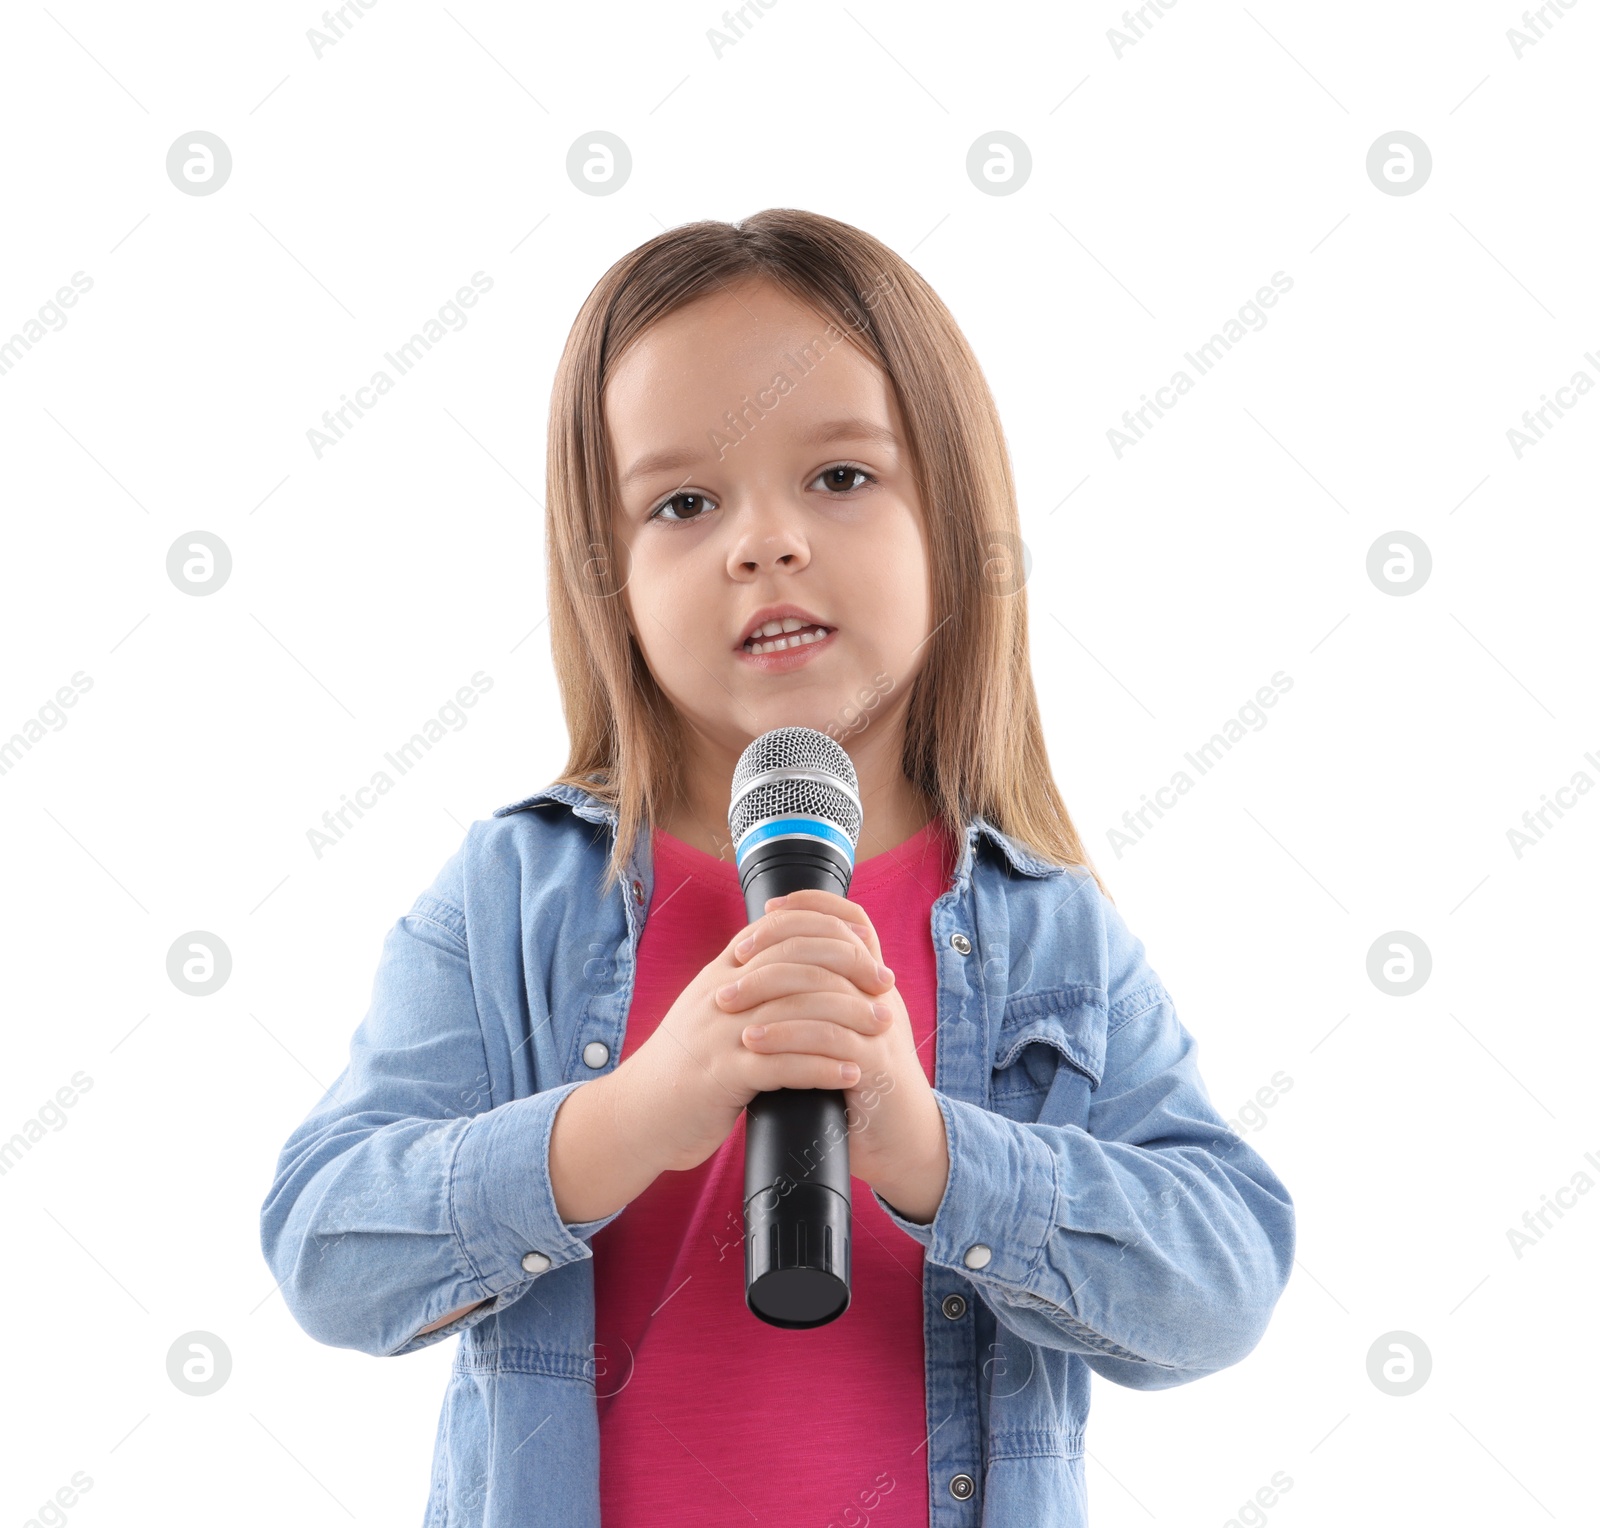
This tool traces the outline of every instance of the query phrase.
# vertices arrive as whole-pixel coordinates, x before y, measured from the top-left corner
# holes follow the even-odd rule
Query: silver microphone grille
[[[741,755],[733,780],[728,826],[736,848],[752,826],[788,815],[821,819],[846,834],[853,849],[858,841],[862,820],[858,781],[852,762],[843,747],[825,733],[807,727],[795,726],[770,730],[751,742]]]

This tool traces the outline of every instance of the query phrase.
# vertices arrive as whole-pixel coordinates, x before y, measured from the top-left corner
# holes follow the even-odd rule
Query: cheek
[[[673,667],[673,653],[683,654],[682,643],[693,641],[696,629],[692,616],[693,602],[688,593],[689,579],[687,569],[678,575],[647,558],[635,556],[629,561],[627,582],[623,595],[636,640],[654,668]],[[702,635],[704,630],[704,620],[697,623]]]
[[[696,592],[703,587],[703,577],[690,567],[661,566],[639,556],[632,561],[628,583],[623,595],[635,642],[657,684],[678,709],[698,710],[704,703],[708,687],[718,695],[724,692],[708,677],[708,668],[715,666],[722,637],[719,619]]]
[[[880,630],[884,631],[886,653],[895,654],[903,666],[929,633],[931,608],[931,583],[926,551],[915,523],[898,524],[871,561],[873,592],[881,610]]]

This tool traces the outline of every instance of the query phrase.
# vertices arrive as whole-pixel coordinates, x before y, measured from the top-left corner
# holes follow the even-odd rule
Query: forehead
[[[699,299],[656,322],[618,360],[605,386],[604,408],[614,456],[623,472],[641,455],[677,447],[708,444],[713,431],[729,432],[728,412],[743,420],[742,431],[762,423],[755,435],[775,440],[810,433],[819,422],[850,414],[897,430],[898,415],[887,375],[844,336],[832,321],[771,282],[746,280]]]

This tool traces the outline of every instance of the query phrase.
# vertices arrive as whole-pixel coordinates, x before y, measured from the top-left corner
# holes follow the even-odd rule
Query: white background
[[[1600,1153],[1593,1081],[1596,794],[1589,793],[1518,857],[1506,832],[1600,753],[1593,665],[1596,396],[1586,396],[1518,459],[1506,431],[1600,352],[1594,274],[1597,6],[1578,3],[1517,57],[1508,3],[1207,6],[1179,0],[1118,56],[1111,4],[939,14],[922,5],[777,3],[717,56],[712,5],[376,4],[318,58],[313,7],[64,3],[6,13],[0,344],[81,270],[93,289],[0,379],[5,539],[0,738],[11,736],[80,670],[93,687],[0,781],[9,1000],[0,1138],[21,1130],[80,1069],[93,1086],[0,1180],[7,1357],[3,1521],[24,1522],[79,1470],[89,1473],[72,1524],[419,1521],[452,1342],[394,1363],[315,1345],[289,1317],[259,1251],[258,1213],[281,1143],[343,1066],[385,933],[480,817],[548,782],[566,756],[545,617],[542,514],[548,382],[578,304],[612,261],[669,225],[796,205],[859,224],[915,263],[956,314],[995,391],[1019,482],[1035,672],[1057,781],[1125,916],[1173,994],[1225,1117],[1281,1069],[1293,1079],[1251,1137],[1296,1197],[1298,1266],[1263,1343],[1239,1366],[1174,1392],[1130,1393],[1096,1379],[1087,1471],[1096,1525],[1222,1525],[1279,1470],[1294,1482],[1264,1516],[1278,1524],[1592,1522],[1597,1194],[1585,1196],[1518,1258],[1506,1232]],[[495,283],[469,319],[319,461],[305,433],[479,269]],[[320,860],[306,834],[479,669],[494,682],[470,717]],[[1120,460],[1105,433],[1280,269],[1294,284],[1268,317]],[[1280,669],[1294,687],[1195,790],[1120,856],[1107,833]],[[170,944],[199,928],[227,942],[234,974],[212,998],[180,994],[165,973]],[[234,169],[216,195],[181,195],[165,175],[168,146],[198,128],[227,142]],[[633,175],[615,195],[582,195],[565,173],[569,146],[599,129],[629,144]],[[197,529],[228,544],[234,571],[215,596],[188,597],[166,575],[168,548]],[[1383,195],[1366,175],[1368,147],[1396,129],[1427,142],[1433,174],[1414,195]],[[226,1341],[232,1379],[203,1400],[168,1382],[167,1349],[193,1329]],[[1397,929],[1427,944],[1433,974],[1414,996],[1387,996],[1367,976],[1368,949]],[[983,195],[965,173],[969,148],[1001,129],[1029,146],[1032,175],[1013,195]],[[1398,1399],[1368,1379],[1368,1348],[1398,1329],[1432,1353],[1428,1384]],[[1399,529],[1428,545],[1431,578],[1399,597],[1368,578],[1368,548]]]

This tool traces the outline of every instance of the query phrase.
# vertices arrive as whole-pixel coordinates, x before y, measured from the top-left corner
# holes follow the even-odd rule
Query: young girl
[[[296,1321],[317,1341],[393,1357],[460,1334],[438,1435],[426,1524],[670,1528],[691,1524],[1078,1525],[1087,1522],[1083,1458],[1090,1371],[1131,1388],[1172,1387],[1240,1361],[1260,1339],[1293,1261],[1293,1208],[1282,1182],[1214,1110],[1173,1002],[1097,877],[1052,781],[1027,655],[1027,594],[1011,560],[1020,529],[1002,431],[980,369],[948,312],[917,272],[866,233],[823,216],[773,209],[734,225],[707,221],[668,231],[618,261],[589,296],[568,339],[551,398],[546,523],[551,637],[571,745],[567,769],[548,788],[481,821],[386,938],[372,996],[339,1082],[288,1139],[262,1210],[262,1247]],[[763,1324],[744,1305],[743,1108],[760,1090],[842,1089],[854,1186],[849,1309],[827,1326],[791,1331]],[[857,769],[864,814],[849,897],[801,891],[748,921],[725,825],[734,765],[753,737],[790,724],[838,737]]]

